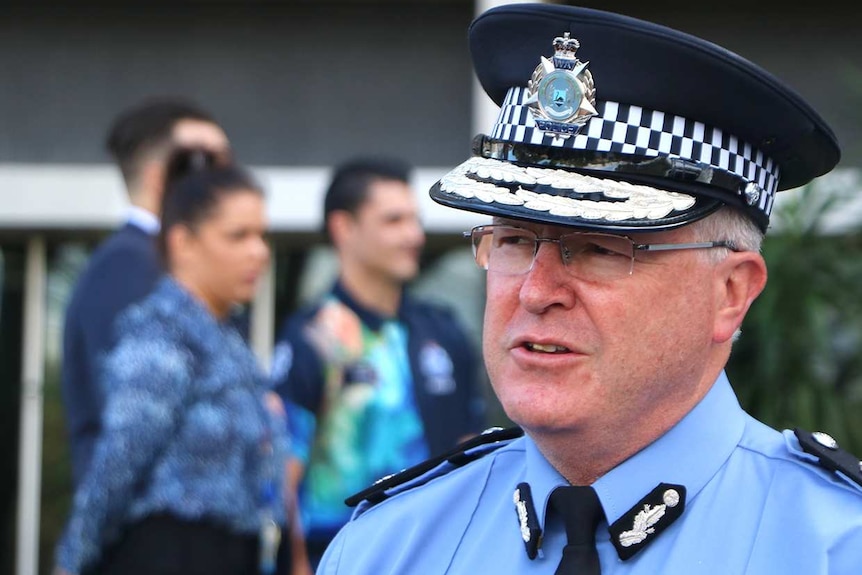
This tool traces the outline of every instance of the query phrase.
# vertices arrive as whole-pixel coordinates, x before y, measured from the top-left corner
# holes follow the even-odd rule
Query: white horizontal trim
[[[33,230],[58,229],[111,229],[123,220],[128,203],[119,174],[112,165],[0,164],[0,229]],[[276,232],[307,232],[320,230],[323,196],[330,174],[329,167],[282,168],[278,167],[251,167],[267,193],[271,229]],[[414,170],[413,182],[418,194],[422,216],[427,232],[457,232],[483,222],[485,217],[439,205],[431,200],[426,191],[451,168],[422,167]]]
[[[123,220],[128,204],[118,172],[112,165],[0,164],[0,229],[28,230],[75,229],[113,229]],[[252,167],[267,193],[269,215],[272,231],[282,233],[319,231],[323,197],[330,173],[329,167]],[[456,233],[486,221],[488,217],[439,205],[432,200],[426,191],[451,168],[445,167],[421,167],[414,171],[413,182],[418,194],[422,215],[426,230],[433,233]],[[841,206],[831,210],[825,220],[824,230],[834,233],[859,226],[862,221],[862,170],[846,168],[835,170],[815,183],[823,192],[841,194]],[[780,206],[799,190],[778,192],[777,209],[772,218],[771,229],[781,229]]]
[[[12,228],[16,229],[39,228],[113,227],[121,219],[128,204],[123,192],[122,181],[117,171],[109,166],[86,166],[43,164],[0,164],[0,228]]]

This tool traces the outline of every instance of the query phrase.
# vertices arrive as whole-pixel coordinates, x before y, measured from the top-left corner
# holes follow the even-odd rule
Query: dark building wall
[[[318,3],[175,3],[145,7],[18,7],[0,19],[0,119],[0,162],[99,162],[107,160],[101,146],[109,120],[120,109],[146,94],[172,92],[193,96],[213,111],[227,128],[242,159],[262,165],[328,165],[358,151],[404,154],[419,165],[447,165],[459,162],[469,153],[471,72],[466,43],[466,29],[472,16],[472,3],[374,5]]]
[[[225,124],[243,160],[254,164],[290,166],[329,165],[358,151],[402,154],[418,165],[441,166],[458,164],[469,152],[472,79],[465,31],[473,16],[474,2],[460,0],[366,1],[177,1],[134,4],[77,2],[70,6],[55,0],[29,4],[15,0],[0,15],[0,162],[105,162],[101,141],[112,114],[147,93],[177,92],[193,96],[213,110]],[[695,3],[664,0],[648,3],[627,0],[620,2],[583,1],[578,4],[622,12],[679,28],[719,43],[764,66],[802,93],[835,129],[845,151],[841,166],[862,166],[862,44],[858,39],[859,6],[792,6],[775,2]]]

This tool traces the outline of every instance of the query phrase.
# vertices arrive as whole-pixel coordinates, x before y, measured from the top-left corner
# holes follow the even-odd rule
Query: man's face
[[[542,242],[532,269],[522,275],[503,275],[488,271],[483,347],[486,364],[493,387],[509,417],[530,432],[584,431],[601,434],[638,433],[638,426],[650,418],[692,404],[704,388],[701,379],[710,356],[715,308],[714,266],[699,251],[637,253],[632,275],[616,280],[590,283],[573,277],[563,265],[558,244]],[[672,243],[690,241],[691,231],[683,229],[633,237],[637,243]],[[501,221],[533,229],[542,237],[554,238],[572,229]]]
[[[416,198],[411,188],[402,182],[391,180],[377,180],[371,184],[366,199],[354,215],[346,217],[345,231],[338,246],[345,264],[361,268],[362,273],[378,276],[397,283],[402,283],[413,279],[418,272],[421,253],[426,238],[419,217]]]
[[[220,126],[206,121],[188,119],[177,121],[173,128],[172,137],[174,146],[179,147],[202,148],[215,152],[226,152],[229,148],[229,142],[227,136]]]

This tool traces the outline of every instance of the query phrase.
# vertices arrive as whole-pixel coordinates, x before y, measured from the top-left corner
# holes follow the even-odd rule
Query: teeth
[[[547,353],[563,353],[568,351],[568,349],[562,346],[554,345],[546,345],[534,343],[527,343],[525,346],[532,351],[535,351]]]

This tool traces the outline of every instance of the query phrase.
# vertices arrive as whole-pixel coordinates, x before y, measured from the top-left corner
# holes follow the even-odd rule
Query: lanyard
[[[275,572],[279,545],[281,540],[281,529],[274,517],[274,507],[278,499],[276,490],[280,487],[276,484],[275,455],[271,431],[268,424],[269,417],[264,406],[264,419],[265,431],[260,445],[261,467],[261,481],[259,499],[259,571],[260,575],[271,575]]]

